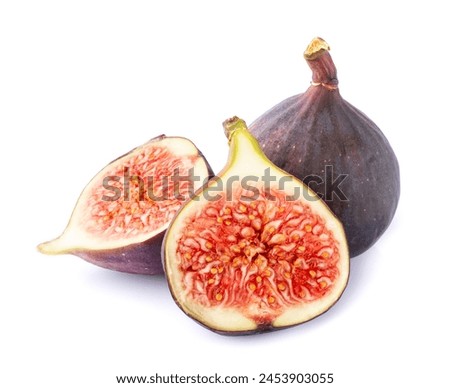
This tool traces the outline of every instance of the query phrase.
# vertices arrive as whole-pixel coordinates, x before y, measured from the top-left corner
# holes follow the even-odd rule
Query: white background
[[[242,374],[257,378],[260,372],[334,372],[334,387],[426,386],[449,387],[449,237],[448,176],[450,65],[448,53],[449,28],[442,2],[254,1],[3,1],[0,6],[0,208],[0,282],[1,292],[0,351],[1,359],[0,385],[7,387],[45,386],[52,387],[116,387],[115,375],[182,374]],[[249,123],[274,104],[309,87],[310,72],[301,55],[314,35],[327,39],[339,74],[341,95],[372,118],[383,130],[397,154],[401,166],[402,192],[398,212],[388,231],[370,251],[353,260],[350,282],[340,302],[323,316],[295,328],[259,336],[223,337],[204,329],[184,315],[172,301],[163,277],[134,276],[101,269],[73,256],[46,257],[36,252],[36,244],[58,236],[65,226],[79,193],[90,178],[110,161],[158,134],[187,136],[195,142],[218,172],[227,159],[227,143],[220,123],[231,115],[239,115]]]

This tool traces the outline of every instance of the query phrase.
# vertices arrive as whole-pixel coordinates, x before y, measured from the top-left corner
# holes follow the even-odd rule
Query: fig
[[[342,98],[339,91],[336,68],[329,53],[329,46],[322,38],[314,38],[303,55],[312,71],[312,83],[305,93],[292,96],[279,103],[260,116],[250,125],[249,129],[259,142],[265,154],[274,164],[307,183],[327,204],[342,222],[346,232],[351,258],[364,252],[376,242],[388,227],[394,216],[400,196],[400,183],[399,166],[396,156],[387,139],[378,127],[364,114]]]
[[[349,256],[345,234],[341,223],[321,199],[300,181],[277,167],[265,157],[255,138],[250,134],[243,120],[235,117],[223,122],[230,146],[228,162],[219,174],[182,206],[167,230],[163,244],[163,262],[170,290],[175,301],[186,314],[205,327],[221,334],[235,335],[257,333],[293,326],[309,320],[328,310],[340,297],[346,286],[349,273]]]
[[[170,221],[183,203],[213,175],[208,162],[190,140],[182,137],[170,137],[161,135],[134,149],[105,166],[88,184],[80,195],[66,228],[61,236],[51,241],[40,244],[37,249],[44,254],[74,254],[98,266],[124,272],[140,274],[163,274],[161,248],[164,234]]]

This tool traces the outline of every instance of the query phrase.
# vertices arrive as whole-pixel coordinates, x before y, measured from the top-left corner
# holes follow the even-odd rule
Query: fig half
[[[346,286],[349,273],[349,259],[347,243],[342,225],[321,199],[299,180],[289,175],[267,159],[241,119],[235,117],[223,123],[230,147],[228,161],[224,169],[190,200],[183,205],[168,228],[163,245],[164,266],[171,292],[177,304],[186,314],[209,329],[222,334],[247,334],[268,331],[296,325],[309,320],[328,310],[340,297]]]
[[[336,68],[330,55],[328,45],[322,38],[314,38],[303,55],[312,71],[312,84],[304,93],[292,96],[274,106],[263,114],[250,125],[249,129],[259,142],[266,155],[274,164],[302,180],[312,188],[327,204],[343,223],[348,240],[350,255],[354,257],[366,251],[379,239],[392,221],[398,204],[400,193],[400,180],[399,165],[395,154],[387,139],[377,125],[364,114],[340,96]]]
[[[97,174],[84,189],[80,196],[65,230],[61,236],[56,239],[39,245],[37,250],[46,254],[73,254],[101,267],[124,272],[142,274],[162,274],[161,247],[166,228],[181,205],[212,176],[212,172],[206,160],[192,142],[186,138],[161,135],[138,147],[110,163]]]

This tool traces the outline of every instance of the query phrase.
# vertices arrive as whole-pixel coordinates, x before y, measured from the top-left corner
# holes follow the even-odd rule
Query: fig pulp
[[[190,200],[183,205],[168,228],[163,245],[163,257],[166,274],[172,295],[179,306],[186,314],[209,329],[224,334],[245,334],[292,326],[309,320],[326,311],[337,301],[346,286],[349,272],[349,259],[346,239],[341,223],[318,197],[300,181],[273,165],[264,155],[243,121],[235,117],[226,121],[224,125],[230,146],[228,162],[224,169]]]
[[[186,200],[211,177],[212,173],[206,160],[190,140],[180,137],[167,137],[162,135],[133,150],[110,163],[93,178],[80,195],[67,227],[61,236],[54,240],[42,244],[37,247],[42,253],[51,254],[71,253],[99,266],[124,272],[144,274],[162,274],[161,247],[165,230],[182,203]]]
[[[259,142],[265,154],[274,164],[304,181],[322,198],[343,223],[347,237],[351,257],[356,256],[364,252],[375,243],[391,223],[399,201],[400,187],[399,166],[395,155],[388,141],[379,128],[365,115],[342,98],[339,91],[336,69],[329,53],[329,47],[325,41],[315,37],[303,55],[312,70],[312,84],[305,93],[293,96],[277,104],[252,123],[249,129]]]

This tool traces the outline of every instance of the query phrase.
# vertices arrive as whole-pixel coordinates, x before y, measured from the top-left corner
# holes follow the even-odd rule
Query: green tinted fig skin
[[[393,218],[398,204],[400,193],[400,178],[398,161],[388,141],[379,128],[364,114],[341,97],[338,89],[330,90],[322,86],[312,86],[304,93],[293,96],[279,103],[261,116],[250,125],[249,129],[258,140],[267,156],[274,164],[303,181],[311,180],[310,186],[327,204],[342,222],[347,236],[351,258],[360,255],[372,246],[386,230]],[[341,174],[348,175],[338,187],[349,200],[342,200],[332,193],[332,187],[314,179],[319,176],[325,183],[324,173],[327,165],[334,167],[331,182]]]

